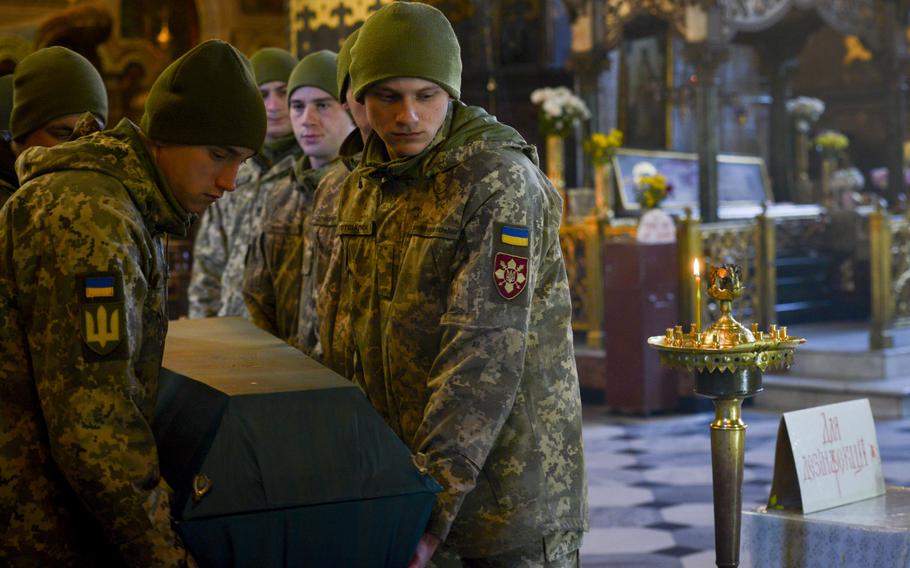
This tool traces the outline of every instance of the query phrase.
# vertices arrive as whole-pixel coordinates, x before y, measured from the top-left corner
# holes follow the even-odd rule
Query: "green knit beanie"
[[[351,49],[356,42],[360,29],[359,27],[345,39],[337,57],[337,73],[336,78],[338,91],[340,100],[344,101],[349,70],[351,62]]]
[[[220,40],[208,40],[189,51],[168,66],[151,86],[140,127],[154,141],[186,145],[236,146],[256,150],[262,146],[267,126],[266,111],[248,59],[230,44]]]
[[[19,61],[14,73],[13,107],[10,119],[10,128],[13,139],[20,139],[52,120],[67,115],[91,112],[106,123],[108,108],[107,95],[102,77],[96,69],[86,58],[71,50],[58,45],[38,50]]]
[[[286,84],[293,69],[297,63],[297,59],[289,52],[283,49],[271,47],[266,47],[254,53],[250,59],[257,85],[262,85],[269,82],[277,81]]]
[[[289,98],[296,89],[306,86],[316,87],[328,93],[339,101],[338,86],[336,82],[337,54],[328,50],[322,50],[306,56],[296,65],[289,78],[287,91]]]
[[[13,101],[13,74],[0,76],[0,130],[9,130],[9,124]]]
[[[460,98],[462,64],[459,45],[452,26],[442,12],[430,5],[414,2],[394,2],[380,9],[367,19],[351,52],[350,74],[355,97],[359,101],[363,100],[365,89],[371,85],[387,79],[399,77],[412,77],[432,81],[438,84],[456,99]]]

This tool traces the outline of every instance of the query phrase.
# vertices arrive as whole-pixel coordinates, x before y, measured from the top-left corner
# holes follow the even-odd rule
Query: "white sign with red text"
[[[872,413],[868,398],[784,413],[783,420],[792,453],[802,506],[803,513],[810,513],[878,496],[886,493],[880,456]]]

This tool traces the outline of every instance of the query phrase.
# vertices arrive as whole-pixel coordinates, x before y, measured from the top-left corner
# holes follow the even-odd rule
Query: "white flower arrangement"
[[[803,132],[808,132],[811,125],[815,123],[825,111],[825,106],[824,102],[817,98],[800,96],[787,101],[786,106],[786,110],[795,120],[798,128]]]
[[[567,136],[578,121],[590,119],[590,112],[586,104],[569,89],[561,86],[553,88],[547,87],[534,90],[531,94],[530,101],[539,107],[538,115],[541,132],[545,135],[556,135],[562,137]]]
[[[865,180],[860,170],[854,167],[850,167],[835,171],[832,175],[831,182],[831,189],[837,192],[854,192],[861,191],[865,184]]]

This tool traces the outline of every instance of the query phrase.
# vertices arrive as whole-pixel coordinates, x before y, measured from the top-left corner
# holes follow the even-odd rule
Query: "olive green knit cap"
[[[340,100],[344,101],[351,60],[351,49],[356,42],[360,29],[359,27],[345,39],[337,57],[337,73],[336,78],[338,91]]]
[[[168,66],[153,84],[148,96],[141,124],[143,131],[154,141],[185,145],[237,146],[258,151],[262,144],[267,130],[266,111],[248,59],[233,46],[221,40],[208,40],[189,51]]]
[[[368,18],[361,28],[356,42],[351,50],[350,74],[355,97],[358,101],[362,101],[367,87],[383,80],[399,77],[410,77],[424,79],[437,83],[455,99],[460,98],[462,65],[459,45],[452,26],[443,13],[434,7],[422,3],[398,1],[385,6]]]
[[[39,50],[22,59],[16,67],[14,74],[13,106],[10,121],[10,128],[13,139],[20,139],[54,119],[71,114],[93,113],[105,124],[107,120],[108,102],[104,82],[99,72],[85,57],[65,47],[53,46]]]
[[[297,63],[297,59],[289,52],[283,49],[271,47],[267,47],[261,49],[252,55],[250,59],[257,85],[262,85],[266,83],[277,81],[286,84],[293,69]]]
[[[289,80],[287,90],[289,98],[297,88],[307,86],[316,87],[328,93],[337,100],[339,100],[338,87],[336,80],[337,54],[328,50],[322,50],[306,56],[296,66],[292,72]]]
[[[0,76],[0,130],[9,130],[9,124],[13,101],[13,74]]]

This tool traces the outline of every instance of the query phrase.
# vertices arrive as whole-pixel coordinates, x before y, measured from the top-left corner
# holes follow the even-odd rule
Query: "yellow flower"
[[[815,144],[819,151],[829,153],[837,153],[846,150],[849,146],[849,140],[846,135],[839,132],[829,130],[818,134],[814,140]]]
[[[585,151],[591,155],[592,161],[596,164],[605,164],[609,162],[615,154],[617,149],[622,145],[622,133],[618,130],[612,129],[609,134],[598,132],[592,133],[589,139],[584,142],[583,147]]]

